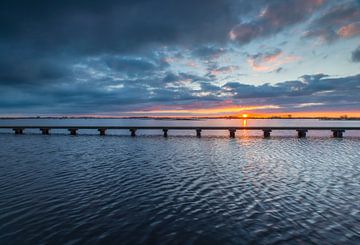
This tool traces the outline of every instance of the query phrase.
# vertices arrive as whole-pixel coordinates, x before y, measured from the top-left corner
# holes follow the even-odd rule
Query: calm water
[[[229,140],[227,132],[211,132],[212,136],[206,136],[200,139],[193,136],[194,132],[180,132],[183,136],[171,136],[180,133],[170,132],[170,138],[163,138],[160,131],[143,132],[141,137],[131,138],[126,131],[114,131],[105,137],[99,137],[96,131],[80,131],[81,136],[70,136],[64,131],[59,131],[50,136],[42,136],[36,129],[18,137],[3,129],[0,138],[0,244],[81,244],[108,243],[127,244],[291,244],[360,244],[360,138],[358,132],[346,132],[343,139],[330,138],[330,132],[310,132],[307,139],[294,138],[295,132],[274,132],[272,139],[262,139],[261,132],[237,132],[237,138]],[[137,120],[52,120],[10,121],[0,120],[0,124],[28,124],[144,125],[242,125],[243,120],[169,121]],[[247,126],[261,125],[359,126],[359,122],[259,120],[247,120]]]

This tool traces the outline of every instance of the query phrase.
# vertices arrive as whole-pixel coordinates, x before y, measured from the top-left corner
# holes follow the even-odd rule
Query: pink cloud
[[[254,55],[249,57],[247,61],[248,61],[248,63],[254,71],[266,72],[275,70],[275,69],[284,64],[294,62],[300,59],[300,57],[291,55],[286,55],[281,51],[279,50],[275,52],[270,54],[264,55]]]
[[[338,35],[343,38],[350,38],[356,36],[360,34],[360,22],[355,22],[357,23],[352,23],[341,27],[337,32]]]

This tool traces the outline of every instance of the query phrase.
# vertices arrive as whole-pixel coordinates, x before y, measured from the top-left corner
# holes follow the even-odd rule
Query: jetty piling
[[[77,135],[77,130],[79,129],[75,128],[69,128],[68,131],[71,133],[69,134],[74,136]]]
[[[13,130],[15,133],[16,134],[23,134],[24,129],[22,128],[13,128]]]
[[[196,129],[196,135],[199,139],[201,136],[201,131],[203,130],[199,129]]]
[[[269,138],[271,134],[272,130],[270,129],[264,129],[263,132],[264,138]]]
[[[343,132],[344,134],[345,130],[332,130],[333,134],[333,137],[336,138],[342,138],[343,136]]]
[[[296,130],[298,134],[298,138],[305,138],[306,137],[306,133],[309,131],[306,129],[298,129]]]
[[[106,134],[106,130],[108,129],[104,128],[99,128],[98,131],[99,131],[99,135],[101,136],[105,136]]]
[[[168,137],[168,129],[163,129],[163,135],[164,137]]]
[[[231,128],[230,130],[229,128],[229,132],[230,138],[235,138],[235,135],[236,129]]]
[[[50,133],[50,129],[48,128],[40,128],[40,132],[41,131],[43,135],[49,135]]]
[[[128,130],[131,132],[131,137],[135,137],[136,135],[136,130],[138,129],[132,128]]]

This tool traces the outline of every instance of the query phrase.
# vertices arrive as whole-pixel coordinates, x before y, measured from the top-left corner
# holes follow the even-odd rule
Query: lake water
[[[261,131],[238,131],[236,139],[229,139],[227,131],[203,132],[204,137],[196,139],[194,131],[169,131],[169,138],[163,138],[160,131],[139,131],[140,137],[131,138],[126,130],[110,130],[107,137],[99,137],[97,130],[79,130],[79,136],[69,136],[65,130],[55,130],[51,136],[44,136],[34,129],[25,131],[26,135],[15,135],[9,130],[0,130],[0,244],[224,244],[360,244],[360,133],[347,131],[342,139],[331,138],[328,131],[309,131],[307,139],[297,139],[295,131],[273,132],[271,138],[263,140]],[[0,125],[80,125],[157,126],[184,125],[239,126],[332,126],[359,127],[359,121],[277,120],[211,120],[187,121],[143,120],[75,120],[0,120]]]

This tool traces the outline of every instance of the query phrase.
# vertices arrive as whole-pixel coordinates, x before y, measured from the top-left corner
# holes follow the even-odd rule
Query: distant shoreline
[[[178,120],[193,121],[211,119],[226,119],[230,120],[237,119],[235,120],[242,119],[258,119],[262,120],[275,119],[300,120],[298,119],[305,120],[315,119],[319,120],[340,121],[360,121],[360,118],[356,117],[341,118],[337,117],[338,118],[328,117],[275,117],[277,116],[269,117],[246,117],[248,118],[240,117],[184,117],[176,117],[178,118],[172,117],[77,117],[68,116],[64,117],[0,117],[0,120],[14,120],[29,119],[33,120],[42,119],[59,120],[76,119],[127,119],[150,120]]]

